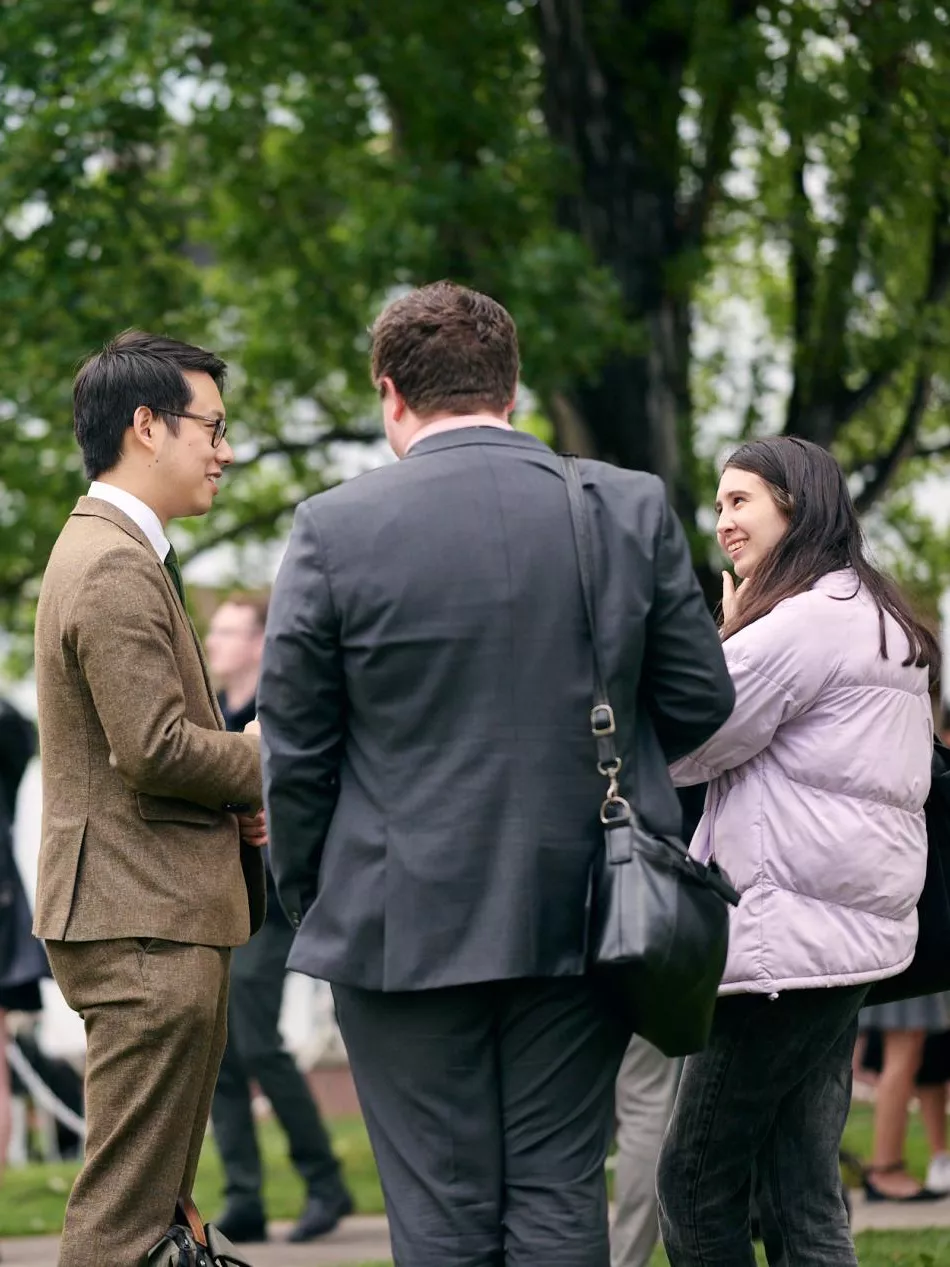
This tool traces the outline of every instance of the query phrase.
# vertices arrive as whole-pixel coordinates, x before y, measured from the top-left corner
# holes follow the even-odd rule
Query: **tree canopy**
[[[157,329],[215,347],[235,366],[228,407],[240,462],[210,518],[189,523],[188,557],[222,540],[261,541],[284,532],[295,502],[338,477],[340,450],[378,439],[377,406],[368,382],[366,326],[394,289],[448,276],[496,295],[518,320],[531,419],[566,448],[657,472],[667,481],[703,566],[712,561],[704,519],[722,446],[741,437],[782,429],[835,447],[885,551],[926,593],[945,580],[950,543],[922,512],[917,491],[950,455],[947,407],[950,263],[950,14],[931,0],[479,0],[456,6],[421,0],[382,5],[366,0],[91,0],[0,0],[0,598],[9,621],[23,617],[54,538],[84,482],[71,431],[70,382],[77,361],[125,326]]]

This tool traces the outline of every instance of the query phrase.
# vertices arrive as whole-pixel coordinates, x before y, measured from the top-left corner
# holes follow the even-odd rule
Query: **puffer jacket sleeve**
[[[669,767],[675,785],[686,786],[711,780],[750,761],[769,746],[778,728],[808,708],[818,695],[831,667],[814,629],[813,595],[806,594],[787,600],[767,616],[733,636],[724,645],[725,656],[736,694],[736,704],[730,717],[711,739]]]

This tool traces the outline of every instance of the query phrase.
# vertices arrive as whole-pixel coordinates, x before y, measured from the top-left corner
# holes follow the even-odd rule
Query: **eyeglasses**
[[[213,448],[217,448],[226,435],[227,425],[225,418],[211,418],[186,411],[174,411],[158,408],[155,412],[165,415],[193,419],[204,423],[212,427],[211,444]]]

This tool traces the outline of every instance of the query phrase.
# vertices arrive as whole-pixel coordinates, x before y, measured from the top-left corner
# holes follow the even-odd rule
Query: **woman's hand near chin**
[[[737,588],[732,572],[722,571],[723,582],[722,603],[723,623],[728,624],[734,619],[738,612],[741,602],[741,591]]]

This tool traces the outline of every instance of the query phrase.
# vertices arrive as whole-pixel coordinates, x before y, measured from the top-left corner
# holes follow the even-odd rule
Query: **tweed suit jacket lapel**
[[[177,590],[169,570],[159,558],[147,536],[130,517],[112,503],[83,495],[72,512],[73,516],[93,516],[106,519],[120,528],[146,549],[160,570],[165,584],[179,618],[191,636],[200,665],[211,705],[220,728],[225,730],[225,725],[199,636]]]

